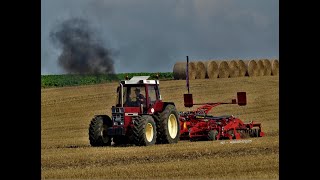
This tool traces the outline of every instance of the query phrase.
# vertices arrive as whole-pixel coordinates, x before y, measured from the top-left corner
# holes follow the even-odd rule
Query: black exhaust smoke
[[[114,62],[111,56],[111,51],[103,46],[103,42],[97,38],[98,36],[90,26],[88,21],[84,19],[78,18],[73,18],[60,23],[55,29],[50,32],[50,37],[52,41],[62,49],[62,52],[58,58],[58,63],[67,73],[74,74],[114,74]]]

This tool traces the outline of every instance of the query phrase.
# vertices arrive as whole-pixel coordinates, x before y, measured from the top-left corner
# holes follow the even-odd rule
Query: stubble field
[[[211,114],[218,115],[232,114],[247,122],[251,120],[261,122],[265,137],[246,139],[245,143],[233,143],[227,140],[222,141],[204,141],[198,142],[180,141],[176,144],[141,147],[132,146],[128,147],[90,147],[88,137],[88,126],[93,116],[97,114],[111,114],[111,106],[115,104],[115,99],[117,83],[45,89],[41,89],[41,171],[42,179],[180,179],[279,179],[279,76],[267,76],[265,77],[250,77],[192,80],[190,82],[190,90],[193,95],[195,103],[206,102],[229,101],[236,96],[236,91],[247,91],[247,106],[242,107],[235,105],[223,105],[212,109]],[[183,106],[183,95],[186,91],[185,80],[173,80],[171,81],[160,81],[160,89],[163,100],[175,102],[176,106],[179,111],[189,110]]]

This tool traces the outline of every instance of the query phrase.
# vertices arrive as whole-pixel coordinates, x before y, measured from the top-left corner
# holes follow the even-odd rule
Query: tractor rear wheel
[[[214,141],[217,140],[218,131],[215,129],[214,130],[210,130],[208,134],[208,138],[210,141]]]
[[[134,120],[133,125],[134,123],[133,130],[133,140],[135,145],[140,146],[145,146],[154,145],[156,141],[157,132],[156,129],[156,125],[152,116],[146,115],[141,115],[143,116],[139,116],[133,119]]]
[[[110,138],[107,134],[107,131],[108,127],[112,126],[112,122],[109,116],[105,115],[97,115],[92,119],[90,124],[89,127],[89,139],[91,146],[110,146],[111,144],[111,136]]]
[[[156,119],[157,119],[157,128],[158,134],[157,143],[162,144],[166,144],[177,143],[179,139],[180,133],[180,123],[178,113],[175,106],[170,104],[166,106],[163,112],[159,113],[159,114]]]

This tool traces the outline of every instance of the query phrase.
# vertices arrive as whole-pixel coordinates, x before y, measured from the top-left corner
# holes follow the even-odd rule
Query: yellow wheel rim
[[[148,142],[151,142],[153,139],[153,134],[154,136],[153,132],[154,134],[153,129],[153,125],[150,123],[149,122],[146,126],[146,131],[145,135],[146,133],[146,138]]]
[[[168,121],[168,129],[170,137],[173,139],[177,136],[178,126],[176,116],[174,114],[170,114]]]

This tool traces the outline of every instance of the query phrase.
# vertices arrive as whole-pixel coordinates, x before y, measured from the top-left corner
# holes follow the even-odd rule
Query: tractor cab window
[[[156,89],[155,91],[156,86],[153,86],[149,85],[148,88],[148,93],[150,101],[150,104],[153,105],[155,103],[156,99]]]
[[[140,87],[136,86],[137,87],[131,86],[129,87],[124,87],[124,106],[129,107],[140,107],[140,106],[142,103],[144,107],[146,107],[145,88],[144,86]]]

